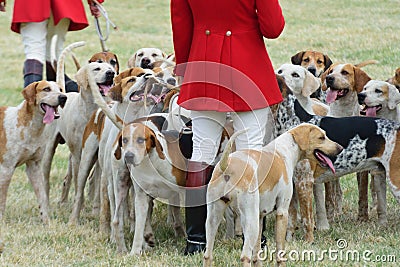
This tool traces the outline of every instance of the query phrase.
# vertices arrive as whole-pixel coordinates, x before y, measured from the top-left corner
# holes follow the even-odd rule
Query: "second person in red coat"
[[[285,22],[278,0],[171,0],[171,15],[174,47],[177,65],[176,74],[184,77],[179,96],[178,104],[191,111],[193,134],[193,153],[187,167],[186,192],[186,217],[187,245],[184,254],[191,254],[205,250],[205,224],[206,216],[205,189],[211,175],[224,123],[228,113],[233,120],[234,130],[248,129],[246,133],[238,136],[236,140],[236,149],[260,149],[263,145],[266,127],[273,127],[272,121],[266,121],[271,117],[269,106],[281,102],[282,98],[264,42],[263,38],[277,38],[284,29]]]
[[[51,46],[52,38],[56,37],[55,44],[55,55],[58,59],[63,47],[67,31],[75,31],[83,29],[87,27],[88,23],[85,11],[81,0],[15,0],[12,19],[11,30],[17,33],[20,33],[24,47],[25,59],[23,70],[24,80],[24,87],[35,81],[42,80],[43,70],[44,63],[46,66],[46,70],[47,80],[55,80],[55,73],[50,63],[51,59]],[[77,87],[76,83],[66,77],[66,91],[77,91]],[[96,17],[100,15],[99,11],[92,1],[88,0],[91,12]],[[102,2],[105,0],[100,0],[97,2]],[[5,3],[5,0],[0,1]]]

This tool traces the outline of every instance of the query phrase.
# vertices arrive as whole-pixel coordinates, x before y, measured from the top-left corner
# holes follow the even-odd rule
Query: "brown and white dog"
[[[92,114],[98,107],[93,98],[93,91],[97,90],[105,97],[107,97],[108,91],[111,87],[115,73],[114,67],[107,63],[92,62],[82,67],[77,73],[75,77],[79,86],[79,93],[72,92],[68,94],[69,100],[65,106],[60,112],[63,115],[51,129],[49,135],[50,135],[44,156],[43,167],[47,192],[49,192],[49,180],[51,164],[57,145],[63,140],[68,146],[71,153],[72,175],[71,179],[75,181],[78,174],[82,145],[82,138],[84,129]]]
[[[241,256],[242,266],[250,266],[252,259],[255,264],[259,260],[257,253],[261,248],[261,233],[263,217],[276,210],[276,231],[275,236],[277,252],[285,249],[285,240],[288,221],[288,212],[293,190],[293,183],[292,178],[294,170],[299,160],[308,158],[315,165],[319,164],[325,167],[329,167],[334,172],[333,164],[328,156],[335,156],[341,152],[342,147],[329,139],[319,127],[309,124],[302,124],[281,135],[260,150],[241,150],[230,154],[232,141],[240,132],[233,135],[225,149],[221,160],[215,167],[207,192],[206,249],[204,256],[204,266],[211,266],[212,258],[212,252],[218,227],[222,218],[222,214],[229,204],[235,205],[240,213],[244,237],[244,243]],[[284,261],[278,255],[277,260],[279,265],[285,265]]]
[[[119,62],[116,54],[108,51],[106,52],[100,52],[96,53],[89,59],[89,63],[94,62],[103,63],[101,62],[109,63],[114,68],[117,75],[119,74]]]
[[[308,50],[304,50],[306,51],[301,51],[292,56],[291,59],[292,64],[299,65],[305,68],[310,72],[316,77],[320,77],[330,66],[333,63],[329,56],[318,51]]]
[[[392,120],[400,122],[400,110],[398,106],[400,102],[400,93],[394,85],[384,81],[370,80],[364,87],[363,91],[358,94],[358,98],[359,104],[363,106],[360,114],[373,117],[378,117]]]
[[[113,150],[112,165],[114,180],[117,184],[113,186],[120,189],[116,198],[116,210],[114,215],[113,224],[117,228],[116,235],[117,246],[119,251],[126,251],[123,230],[118,226],[122,223],[121,204],[128,188],[127,184],[122,183],[126,177],[131,177],[135,193],[134,203],[135,209],[135,232],[130,254],[139,255],[148,247],[154,246],[152,230],[150,225],[151,217],[151,204],[154,198],[163,199],[171,206],[172,213],[174,220],[174,228],[176,236],[185,236],[180,210],[180,201],[186,181],[186,165],[188,154],[183,154],[180,147],[179,131],[161,131],[166,120],[165,114],[153,114],[146,118],[139,119],[132,123],[125,125],[114,143]],[[187,147],[192,147],[190,143]]]
[[[361,92],[365,84],[371,79],[366,72],[364,72],[361,68],[349,63],[345,64],[335,63],[328,68],[321,76],[322,86],[322,90],[327,91],[327,96],[326,101],[330,106],[330,111],[329,115],[334,117],[355,116],[359,116],[360,109],[358,102],[357,94]]]
[[[161,50],[157,48],[141,48],[135,52],[129,59],[127,64],[128,68],[136,67],[140,67],[144,69],[153,69],[154,67],[154,63],[166,59],[166,54]]]
[[[400,90],[400,67],[396,69],[395,72],[394,76],[388,79],[387,82],[391,83],[391,84],[395,85],[396,88]]]
[[[63,107],[67,101],[67,96],[61,92],[61,88],[54,82],[41,81],[30,84],[22,92],[25,100],[19,105],[15,107],[0,107],[0,143],[2,144],[0,150],[0,170],[1,174],[0,183],[0,220],[2,220],[6,205],[7,190],[14,172],[15,168],[24,164],[26,165],[26,173],[32,185],[39,203],[39,207],[42,221],[47,225],[49,221],[49,201],[43,181],[43,173],[41,167],[42,156],[47,139],[45,132],[45,124],[52,123],[55,119],[59,118],[58,107]]]

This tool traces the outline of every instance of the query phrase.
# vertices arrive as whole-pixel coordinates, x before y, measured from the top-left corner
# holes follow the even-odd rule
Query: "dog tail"
[[[123,123],[122,119],[117,116],[110,108],[106,102],[101,94],[98,86],[93,77],[89,76],[88,79],[90,89],[95,103],[101,108],[104,113],[120,131],[121,131],[123,127]]]
[[[363,61],[357,64],[355,64],[356,67],[361,68],[368,65],[373,64],[375,64],[380,63],[376,60],[365,60],[367,61]]]
[[[57,69],[56,80],[57,84],[61,87],[64,93],[65,93],[65,89],[64,70],[64,64],[66,55],[71,52],[74,48],[83,46],[87,43],[83,41],[79,41],[81,42],[76,42],[71,44],[66,47],[65,47],[60,56],[57,63]]]
[[[230,137],[228,142],[222,154],[221,159],[219,163],[219,166],[222,172],[223,172],[227,169],[228,165],[228,159],[229,155],[232,151],[232,149],[233,143],[237,136],[248,131],[247,127],[246,129],[241,130],[236,132]]]

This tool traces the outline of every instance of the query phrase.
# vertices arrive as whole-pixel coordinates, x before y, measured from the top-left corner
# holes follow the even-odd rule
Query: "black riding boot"
[[[186,186],[186,201],[185,216],[186,222],[187,244],[183,255],[190,255],[204,251],[206,243],[205,223],[207,215],[206,196],[207,185],[210,180],[214,166],[207,165],[206,163],[189,161],[187,169]]]
[[[34,82],[41,81],[43,76],[43,64],[39,61],[35,59],[26,59],[24,63],[23,73],[24,75],[24,88],[30,84]]]
[[[70,92],[79,92],[77,83],[71,79],[66,75],[64,75],[65,83],[65,90],[67,93]],[[46,75],[47,81],[56,81],[56,73],[51,63],[47,61],[46,62]]]

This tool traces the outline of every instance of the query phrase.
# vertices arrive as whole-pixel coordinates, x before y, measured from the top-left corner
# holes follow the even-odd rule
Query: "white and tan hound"
[[[239,132],[233,135],[225,149],[221,160],[215,167],[207,192],[206,249],[204,256],[204,266],[211,266],[214,243],[218,227],[222,218],[222,214],[229,204],[236,206],[240,213],[244,237],[244,243],[241,256],[242,266],[250,266],[252,259],[255,264],[258,260],[257,253],[261,248],[261,234],[263,217],[276,210],[276,251],[284,250],[289,207],[292,196],[293,186],[292,178],[294,170],[299,160],[307,158],[315,165],[320,165],[326,168],[328,167],[334,172],[333,164],[329,157],[337,155],[342,150],[341,146],[329,139],[319,127],[309,124],[301,124],[278,137],[260,150],[241,150],[230,154],[232,141]],[[279,265],[285,265],[278,256],[277,260]]]
[[[39,207],[42,220],[46,225],[49,221],[49,201],[43,181],[43,173],[41,167],[41,162],[43,153],[48,136],[45,133],[46,124],[52,123],[55,119],[59,118],[58,107],[63,107],[67,100],[67,96],[61,92],[61,88],[54,82],[41,81],[30,84],[22,92],[25,100],[19,105],[15,107],[0,107],[0,143],[2,144],[0,148],[0,220],[2,220],[6,205],[6,200],[8,188],[15,168],[24,164],[26,165],[26,173],[32,185],[39,203]]]

